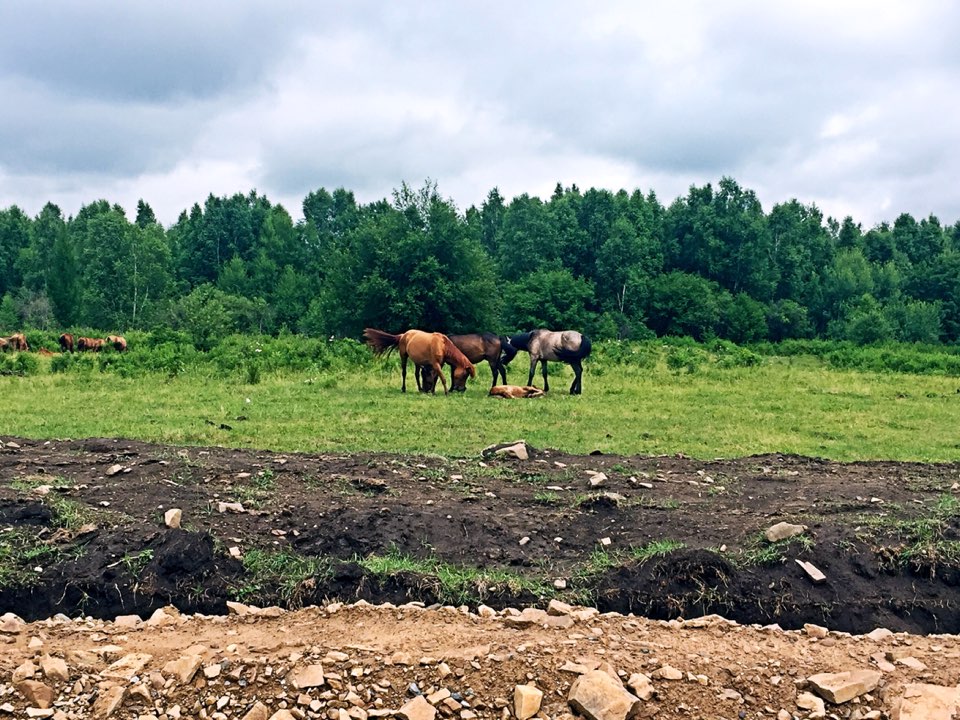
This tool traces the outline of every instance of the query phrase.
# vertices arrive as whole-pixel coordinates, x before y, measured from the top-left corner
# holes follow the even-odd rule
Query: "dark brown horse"
[[[397,348],[401,357],[402,379],[402,392],[406,392],[406,374],[408,357],[417,365],[430,365],[432,369],[439,377],[443,385],[445,394],[449,391],[442,371],[442,364],[451,365],[454,390],[458,389],[458,383],[464,390],[467,376],[476,377],[476,369],[469,360],[443,333],[431,333],[418,330],[409,330],[398,335],[391,334],[374,328],[365,328],[363,335],[367,343],[376,355],[381,355]]]
[[[567,363],[573,368],[575,377],[570,389],[570,394],[582,394],[582,360],[590,354],[592,347],[589,337],[573,330],[563,331],[552,331],[544,329],[539,329],[512,336],[508,342],[517,349],[527,351],[530,356],[530,369],[528,385],[532,385],[537,363],[541,363],[545,391],[549,390],[547,376],[547,361],[559,361]]]
[[[477,364],[485,360],[490,365],[493,377],[492,386],[497,385],[498,375],[502,378],[502,383],[506,384],[506,365],[516,355],[517,351],[505,336],[498,336],[492,333],[487,332],[458,335],[449,335],[450,339],[472,363]]]
[[[127,348],[127,342],[123,336],[111,335],[106,337],[106,343],[110,345],[118,352],[125,352]]]
[[[64,333],[59,336],[58,342],[62,352],[68,352],[73,353],[75,349],[75,345],[74,336],[69,333]]]

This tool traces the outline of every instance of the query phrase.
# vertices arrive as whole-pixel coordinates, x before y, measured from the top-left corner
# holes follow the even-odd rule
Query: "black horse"
[[[530,356],[530,369],[528,385],[532,385],[537,363],[541,363],[544,382],[544,391],[548,391],[547,361],[560,361],[568,364],[574,369],[575,377],[570,389],[570,394],[582,394],[582,360],[591,354],[592,344],[589,337],[573,330],[561,331],[552,331],[544,329],[538,329],[533,331],[518,334],[511,337],[508,342],[514,349],[527,351]]]

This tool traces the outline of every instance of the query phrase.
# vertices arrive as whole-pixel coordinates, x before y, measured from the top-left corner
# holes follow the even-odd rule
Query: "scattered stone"
[[[589,672],[592,668],[591,668],[584,664],[579,663],[575,663],[568,661],[558,669],[562,672],[567,672],[579,675]]]
[[[246,512],[242,504],[238,502],[218,502],[217,507],[217,511],[220,513],[232,513],[241,514]]]
[[[526,720],[532,717],[538,713],[540,709],[543,697],[543,692],[534,686],[530,685],[516,685],[514,692],[514,714],[517,720]]]
[[[825,583],[827,579],[824,573],[811,563],[807,561],[796,559],[796,563],[801,567],[811,581],[815,584],[820,584]]]
[[[0,633],[9,634],[16,634],[21,632],[26,624],[20,617],[11,612],[7,612],[0,616]]]
[[[325,684],[325,678],[323,668],[321,664],[312,664],[295,671],[291,678],[291,682],[296,689],[303,689],[319,687]]]
[[[547,614],[553,616],[563,616],[570,615],[573,610],[572,606],[557,599],[553,599],[548,603]]]
[[[772,526],[765,531],[764,535],[767,541],[771,542],[775,542],[793,537],[801,534],[805,532],[807,528],[803,525],[798,525],[785,522],[781,522]]]
[[[492,445],[485,448],[481,451],[481,456],[486,457],[500,456],[511,457],[521,460],[525,460],[529,459],[531,448],[523,439],[515,441]]]
[[[52,682],[65,682],[69,677],[69,671],[66,662],[61,658],[55,657],[48,655],[44,655],[40,660],[40,667],[45,678]]]
[[[418,695],[401,707],[397,712],[397,717],[401,720],[432,720],[436,717],[437,711],[434,707],[427,702],[422,695]]]
[[[270,716],[269,720],[301,720],[298,716],[293,714],[290,710],[284,709],[280,709],[274,713]]]
[[[888,639],[893,636],[893,632],[886,628],[877,628],[864,636],[874,642],[881,642]]]
[[[899,658],[896,662],[902,665],[913,670],[920,672],[927,670],[927,665],[912,656],[906,656],[908,657]]]
[[[553,585],[555,589],[561,590],[566,589],[567,583],[565,579],[559,578],[554,580]]]
[[[826,638],[829,632],[827,628],[818,625],[806,623],[803,627],[805,634],[812,638],[821,639]]]
[[[28,707],[26,710],[27,717],[33,719],[48,718],[54,716],[54,710],[49,708],[47,709],[43,709]]]
[[[928,684],[909,684],[904,687],[902,696],[894,704],[891,715],[891,720],[952,720],[960,715],[960,686],[950,687]]]
[[[27,700],[30,705],[43,709],[51,707],[55,696],[53,689],[47,685],[41,682],[33,680],[23,680],[15,685],[16,690]]]
[[[197,655],[185,655],[176,660],[166,663],[161,672],[163,676],[175,678],[179,684],[184,685],[191,682],[200,668],[202,661],[201,657]]]
[[[604,473],[600,472],[592,475],[589,480],[589,487],[598,487],[603,485],[608,478]]]
[[[38,669],[31,661],[27,660],[15,669],[12,675],[11,682],[15,685],[21,681],[34,678],[38,670]]]
[[[881,678],[881,672],[861,669],[836,673],[823,673],[814,675],[808,678],[808,682],[816,694],[834,704],[841,704],[867,693],[876,688]]]
[[[824,718],[826,715],[824,700],[809,692],[802,692],[798,694],[796,702],[798,708],[804,710],[808,711],[808,718]]]
[[[567,701],[573,710],[590,720],[630,720],[640,712],[641,700],[629,692],[616,680],[607,673],[600,670],[593,670],[579,676],[572,685]]]
[[[165,526],[175,529],[181,528],[182,510],[178,508],[171,508],[165,512],[164,517]]]
[[[640,700],[647,701],[653,697],[655,691],[651,679],[647,675],[640,673],[633,673],[629,678],[627,682],[627,686]]]
[[[137,615],[122,615],[117,617],[114,619],[114,623],[117,627],[128,628],[134,628],[144,623],[143,620]]]
[[[676,668],[669,665],[664,665],[660,668],[651,674],[652,678],[674,681],[681,680],[684,676],[683,672]]]
[[[226,603],[228,614],[233,615],[242,616],[250,614],[254,611],[253,607],[245,604],[233,601],[227,601]]]
[[[118,679],[129,681],[134,676],[140,674],[143,669],[152,659],[152,655],[144,653],[133,653],[125,656],[111,664],[100,673],[103,678]]]
[[[112,476],[117,474],[123,471],[124,467],[119,464],[114,464],[107,469],[105,473],[108,476]]]

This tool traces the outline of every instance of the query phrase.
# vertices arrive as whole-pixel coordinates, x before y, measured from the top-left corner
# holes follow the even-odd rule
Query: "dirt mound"
[[[16,443],[20,448],[0,454],[0,608],[34,619],[61,613],[108,618],[130,613],[144,616],[169,603],[187,612],[224,613],[228,598],[291,607],[333,599],[503,606],[545,604],[551,598],[662,619],[718,613],[742,622],[798,627],[809,622],[858,633],[880,626],[920,633],[960,631],[960,498],[957,466],[908,463],[842,463],[780,455],[706,462],[680,457],[570,456],[543,449],[526,462],[508,458],[462,459],[375,454],[341,456],[280,454],[218,448],[181,448],[110,439]],[[763,530],[781,520],[806,525],[803,535],[776,544],[763,541]],[[795,561],[811,561],[827,575],[827,583],[814,585]],[[164,527],[162,514],[171,506],[183,510],[183,530]]]

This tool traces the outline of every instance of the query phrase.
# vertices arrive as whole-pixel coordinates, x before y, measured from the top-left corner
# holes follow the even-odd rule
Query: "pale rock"
[[[477,607],[477,614],[481,617],[489,618],[497,616],[497,611],[490,607],[482,604]]]
[[[642,673],[632,673],[627,681],[627,686],[640,700],[649,701],[653,696],[655,691],[652,683],[650,677]]]
[[[144,623],[143,620],[137,615],[122,615],[116,617],[113,622],[119,628],[125,628],[130,629],[135,628]]]
[[[322,686],[326,682],[322,665],[318,664],[311,664],[293,672],[290,680],[296,689],[304,689],[318,687]]]
[[[887,640],[893,636],[893,632],[886,628],[877,628],[864,636],[872,641],[878,643]]]
[[[777,720],[792,720],[792,716],[789,712],[784,709],[780,709],[777,714]]]
[[[594,474],[590,477],[589,482],[589,487],[598,487],[603,485],[608,478],[604,473],[601,472]]]
[[[593,670],[579,676],[572,684],[568,698],[568,703],[574,711],[584,716],[589,720],[629,720],[638,714],[642,705],[640,699],[626,690],[621,683],[602,670]]]
[[[547,617],[547,613],[541,609],[527,607],[517,616],[508,616],[503,619],[504,624],[511,627],[518,627],[520,628],[542,623]]]
[[[921,672],[928,669],[926,665],[921,661],[911,656],[907,656],[897,660],[897,663],[916,671]]]
[[[169,625],[175,623],[176,619],[167,612],[165,608],[157,608],[145,624],[150,627],[159,627]]]
[[[164,514],[164,522],[166,526],[173,529],[177,529],[181,527],[182,513],[182,509],[178,508],[170,508]]]
[[[43,709],[51,708],[55,695],[53,689],[41,682],[28,679],[15,684],[16,690],[27,700],[30,705]]]
[[[548,615],[543,622],[543,626],[549,628],[567,629],[572,628],[575,623],[574,619],[568,615]]]
[[[543,692],[534,686],[530,685],[516,685],[514,692],[514,714],[517,720],[526,720],[532,717],[538,713],[540,709],[543,697]]]
[[[210,680],[215,679],[219,677],[222,671],[222,664],[217,663],[207,666],[203,667],[203,674],[206,679]]]
[[[821,584],[825,583],[827,579],[824,573],[818,568],[810,562],[799,559],[794,560],[801,568],[808,577],[810,581],[816,584]]]
[[[785,522],[780,522],[767,529],[764,533],[766,540],[770,542],[775,542],[793,537],[801,534],[806,531],[806,526],[802,525],[793,524]]]
[[[579,675],[585,674],[591,670],[591,668],[584,664],[569,662],[568,661],[558,669],[562,672],[567,672]]]
[[[401,707],[396,714],[400,720],[434,720],[436,716],[437,712],[436,708],[429,704],[422,695],[418,695]]]
[[[881,678],[881,672],[861,669],[836,673],[822,673],[814,675],[808,678],[811,688],[820,696],[834,704],[841,704],[867,693],[876,688]]]
[[[655,679],[660,679],[674,681],[681,680],[684,676],[682,671],[669,665],[663,665],[662,667],[652,673],[651,677]]]
[[[547,614],[553,616],[563,616],[570,615],[573,610],[573,606],[556,599],[552,599],[548,605]]]
[[[290,710],[284,709],[280,709],[274,713],[270,716],[269,720],[301,720],[298,716],[293,714]]]
[[[0,712],[7,714],[13,714],[15,711],[15,706],[11,703],[7,702],[0,706]]]
[[[113,476],[123,471],[124,467],[119,464],[114,464],[108,468],[104,473],[108,476]]]
[[[143,669],[152,660],[152,655],[144,653],[133,653],[125,656],[116,661],[107,667],[101,674],[102,678],[117,679],[129,681],[133,676],[140,674]]]
[[[244,616],[250,614],[254,611],[253,607],[245,604],[233,601],[227,601],[226,604],[229,616],[230,615]]]
[[[218,513],[230,513],[241,514],[246,512],[241,502],[221,502],[223,501],[217,503],[217,509]]]
[[[829,632],[827,628],[813,624],[807,623],[802,626],[805,634],[812,638],[821,639],[826,638]]]
[[[15,685],[21,681],[34,678],[38,670],[38,668],[31,661],[27,660],[15,669],[12,675],[11,682]]]
[[[826,715],[824,700],[809,692],[802,692],[797,695],[796,703],[798,708],[807,711],[809,718],[824,718]]]
[[[202,665],[202,660],[200,656],[196,655],[185,655],[164,665],[161,672],[163,676],[175,678],[179,684],[184,685],[191,682]]]
[[[953,720],[960,717],[960,685],[951,687],[929,684],[907,684],[904,688],[901,698],[894,704],[891,714],[891,720]]]
[[[440,690],[426,696],[427,701],[432,705],[436,705],[448,698],[451,697],[451,693],[449,689],[445,688],[441,688]]]
[[[7,612],[0,616],[0,633],[7,634],[16,634],[22,632],[22,631],[26,624],[20,617],[11,612]]]
[[[66,662],[61,658],[48,655],[43,655],[40,660],[40,666],[44,676],[48,680],[52,682],[61,682],[66,681],[69,677],[69,671]]]
[[[35,636],[30,639],[28,643],[28,649],[33,650],[38,650],[42,648],[44,644],[42,640]]]

